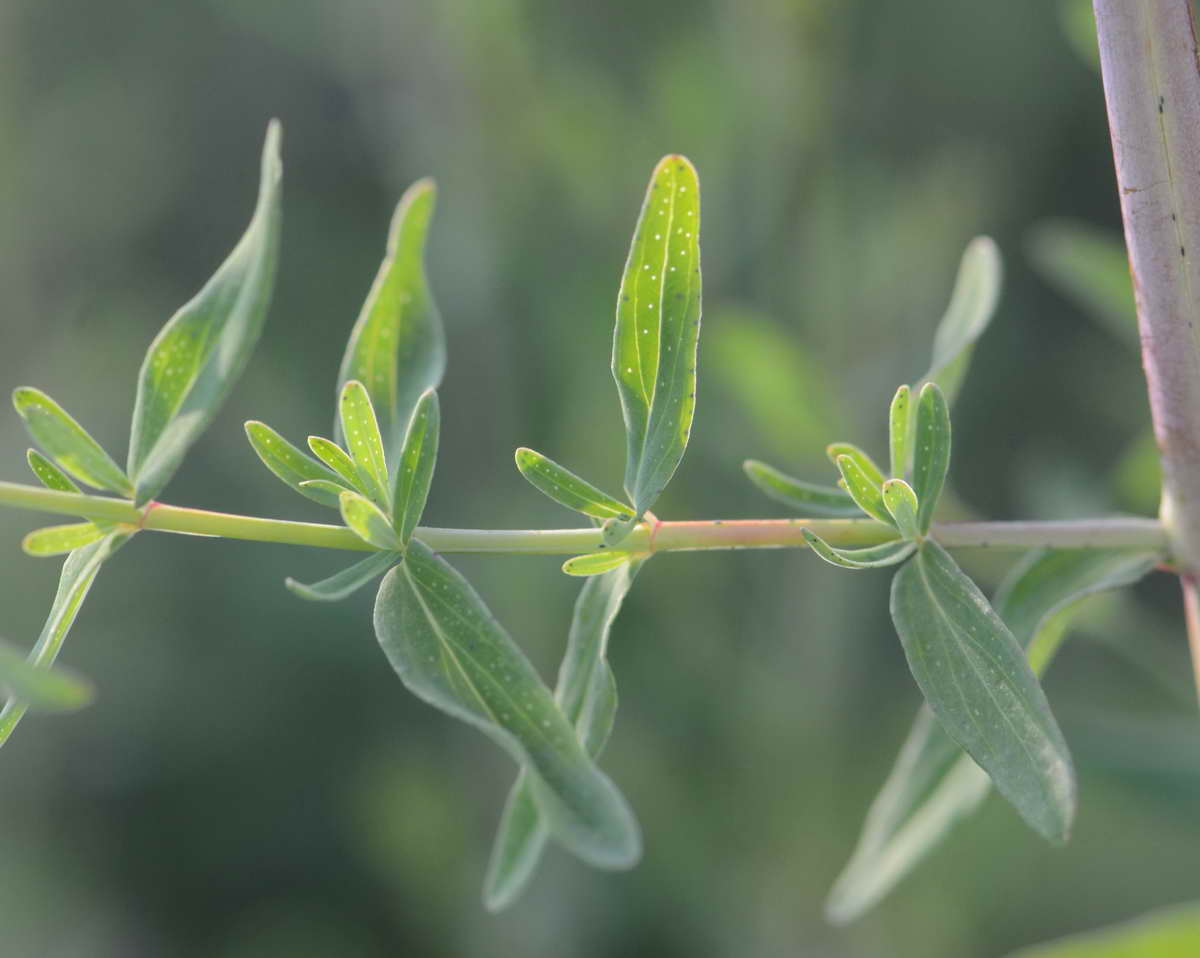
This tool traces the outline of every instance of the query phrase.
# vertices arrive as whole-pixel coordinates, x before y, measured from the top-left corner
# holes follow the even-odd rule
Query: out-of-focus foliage
[[[287,128],[288,186],[275,304],[248,370],[166,494],[175,503],[323,521],[332,513],[287,491],[256,463],[240,423],[259,418],[295,440],[327,420],[341,356],[403,188],[425,173],[439,178],[439,211],[427,263],[449,340],[438,476],[423,522],[459,526],[559,526],[570,518],[530,490],[510,464],[514,447],[543,449],[603,490],[621,488],[622,423],[608,368],[615,296],[646,169],[673,150],[694,160],[705,190],[706,314],[696,417],[688,454],[655,512],[666,518],[782,514],[746,482],[739,464],[755,455],[801,477],[826,469],[822,443],[843,434],[883,450],[890,388],[919,377],[965,241],[982,232],[995,237],[1008,265],[1004,298],[955,407],[955,489],[967,509],[992,517],[1055,517],[1134,506],[1112,486],[1119,460],[1147,422],[1138,359],[1036,275],[1019,252],[1032,225],[1054,215],[1120,234],[1099,79],[1064,40],[1057,4],[1012,6],[976,0],[546,3],[522,0],[371,3],[7,1],[0,5],[0,384],[39,383],[119,459],[134,379],[146,342],[215,267],[255,197],[245,166],[272,115]],[[918,699],[880,599],[866,602],[860,579],[792,552],[669,556],[645,568],[607,653],[621,679],[622,708],[603,761],[649,828],[645,860],[627,875],[591,873],[552,851],[522,902],[498,919],[479,909],[478,890],[512,765],[482,739],[410,698],[378,660],[366,591],[341,604],[304,604],[281,586],[286,574],[311,583],[350,563],[275,546],[146,535],[104,567],[62,661],[96,681],[102,695],[84,716],[27,723],[0,760],[0,923],[8,952],[100,956],[663,955],[986,958],[1170,901],[1194,883],[1200,772],[1173,586],[1160,577],[1086,622],[1046,682],[1080,773],[1081,811],[1070,846],[1051,851],[996,799],[872,914],[844,930],[824,924],[821,904],[902,741]],[[578,583],[560,574],[556,559],[460,563],[546,679],[560,661]],[[2,513],[4,636],[29,648],[55,587],[55,569],[18,552],[30,517]],[[1003,557],[963,554],[960,562],[987,586],[1005,572]],[[0,448],[21,449],[21,424],[0,416]]]

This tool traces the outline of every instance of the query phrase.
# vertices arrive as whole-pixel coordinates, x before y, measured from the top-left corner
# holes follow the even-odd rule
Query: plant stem
[[[1200,572],[1200,329],[1200,195],[1200,79],[1195,36],[1189,0],[1094,0],[1105,93],[1153,421],[1164,473],[1162,514],[1176,564],[1186,572]]]
[[[343,526],[244,516],[152,503],[141,511],[128,500],[55,491],[28,485],[0,482],[0,505],[113,521],[148,530],[371,552],[373,548]],[[846,548],[874,545],[895,537],[895,530],[871,519],[800,519],[722,520],[644,523],[633,530],[619,548],[638,553],[695,550],[806,547],[801,530],[808,528],[835,546]],[[935,536],[947,548],[987,548],[1020,549],[1047,546],[1070,548],[1123,547],[1166,550],[1165,532],[1158,520],[1122,518],[1056,522],[950,522],[933,527]],[[419,527],[416,535],[436,552],[455,552],[566,555],[590,552],[603,548],[600,530],[594,527],[554,530],[462,530]]]

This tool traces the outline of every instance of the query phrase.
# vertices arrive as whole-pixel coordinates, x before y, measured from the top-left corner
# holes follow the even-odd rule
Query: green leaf
[[[64,562],[57,592],[45,624],[28,658],[29,665],[41,669],[49,669],[54,662],[102,563],[130,538],[131,533],[122,531],[113,533],[70,554]],[[29,707],[25,703],[9,699],[0,712],[0,746],[6,742]]]
[[[445,340],[441,320],[431,294],[424,266],[426,239],[436,200],[436,189],[432,180],[424,179],[412,185],[399,202],[390,227],[386,255],[351,334],[338,376],[339,390],[347,381],[360,380],[370,394],[385,442],[389,463],[399,454],[411,415],[421,394],[440,385],[446,362]]]
[[[418,540],[411,541],[405,561],[387,574],[380,588],[375,611],[375,631],[387,657],[408,688],[426,702],[479,729],[511,753],[527,773],[536,803],[553,835],[570,850],[593,865],[609,868],[628,868],[640,857],[640,834],[632,814],[619,792],[588,756],[572,726],[530,663],[463,577]]]
[[[870,547],[850,550],[837,548],[830,545],[809,529],[803,529],[802,534],[814,553],[829,563],[843,568],[856,569],[882,568],[897,564],[905,560],[916,550],[915,543],[897,540]]]
[[[584,577],[602,574],[614,569],[628,562],[631,558],[631,553],[618,550],[612,550],[576,556],[565,561],[561,570],[568,575]]]
[[[921,535],[928,533],[936,506],[944,486],[949,465],[951,446],[951,430],[948,405],[940,388],[935,383],[927,383],[921,390],[917,405],[913,470],[913,488],[919,502],[917,521]]]
[[[267,315],[275,275],[280,227],[280,128],[277,121],[271,121],[263,149],[259,193],[253,217],[238,244],[201,290],[171,318],[152,343],[141,368],[133,417],[128,470],[136,488],[135,501],[139,506],[156,497],[169,481],[188,450],[208,426],[244,368],[258,340]]]
[[[361,382],[351,380],[343,386],[339,403],[340,419],[348,450],[355,464],[360,483],[367,489],[369,498],[385,511],[390,511],[388,474],[382,438],[371,399]]]
[[[826,453],[830,461],[836,466],[840,456],[847,456],[852,459],[863,474],[872,484],[878,487],[882,486],[885,477],[881,469],[867,453],[857,446],[846,442],[830,443],[826,448]]]
[[[1003,272],[1002,261],[997,246],[990,238],[981,236],[972,240],[964,252],[949,305],[939,324],[934,338],[932,364],[922,382],[937,382],[949,402],[955,398],[963,380],[973,346],[989,325],[999,300]]]
[[[638,560],[588,580],[582,587],[575,606],[565,655],[558,674],[555,697],[588,753],[594,758],[602,752],[611,731],[617,703],[615,681],[605,656],[612,624],[644,560]],[[523,770],[510,792],[495,841],[484,889],[485,906],[492,912],[500,911],[516,900],[532,876],[549,834]]]
[[[403,547],[411,538],[423,513],[436,464],[440,425],[440,412],[437,394],[431,389],[422,394],[414,410],[397,464],[394,494],[394,526]]]
[[[882,487],[882,495],[885,506],[892,517],[902,536],[906,539],[912,540],[919,539],[922,534],[918,525],[918,502],[915,492],[902,478],[886,479]]]
[[[60,467],[80,481],[95,488],[109,490],[123,496],[130,496],[134,492],[130,482],[120,468],[94,439],[48,395],[33,387],[18,387],[13,394],[14,406],[32,437]]]
[[[312,459],[266,424],[258,421],[247,421],[244,427],[249,442],[265,466],[286,484],[311,500],[332,508],[339,508],[339,494],[344,488],[337,475]],[[322,480],[330,485],[307,485],[313,480]],[[332,491],[329,486],[333,486],[337,491]]]
[[[1031,826],[1050,841],[1065,842],[1074,812],[1076,784],[1067,747],[1043,693],[1018,642],[975,585],[937,543],[927,539],[911,562],[902,567],[893,580],[891,612],[914,678],[945,731],[974,758]]]
[[[45,487],[52,490],[81,494],[81,489],[63,472],[52,462],[34,449],[30,448],[27,452],[27,461],[32,472]]]
[[[30,663],[23,654],[6,642],[0,642],[0,687],[7,691],[10,698],[34,710],[60,712],[77,710],[91,703],[94,697],[94,688],[89,682],[64,670],[38,667]]]
[[[1132,920],[1098,930],[1075,935],[1015,952],[1009,958],[1191,958],[1200,953],[1200,903],[1186,903],[1152,911]]]
[[[340,479],[335,480],[325,479],[310,479],[300,481],[297,486],[298,491],[315,499],[319,494],[320,498],[315,500],[327,505],[331,499],[333,508],[340,508],[340,497],[343,492],[350,491],[358,491],[349,489]]]
[[[891,474],[893,478],[905,478],[911,458],[911,391],[909,385],[901,385],[894,396],[889,411],[889,439]]]
[[[300,598],[312,601],[334,602],[343,600],[387,571],[388,568],[402,560],[403,556],[400,552],[386,551],[373,554],[331,577],[308,586],[291,578],[286,579],[285,584],[287,588]]]
[[[697,348],[701,315],[700,226],[699,183],[694,169],[686,157],[671,155],[663,158],[654,170],[637,223],[619,293],[612,364],[626,426],[627,452],[624,486],[638,517],[651,507],[675,471],[686,449],[695,408]]]
[[[990,789],[990,779],[940,727],[927,706],[922,707],[892,771],[869,812],[853,856],[833,888],[825,909],[831,920],[840,923],[853,921],[880,900],[943,840],[955,824],[972,813]],[[1068,616],[1090,595],[1135,583],[1155,566],[1157,555],[1119,550],[1036,550],[1019,563],[997,594],[994,607],[1028,657],[1035,674],[1041,674],[1063,635]]]
[[[869,473],[865,471],[856,458],[844,454],[837,457],[836,464],[841,474],[845,489],[863,512],[881,522],[894,526],[895,524],[883,501],[881,488]]]
[[[849,494],[840,489],[821,486],[793,478],[765,463],[755,460],[746,460],[743,464],[744,472],[757,488],[770,498],[811,517],[848,518],[858,517],[861,511]]]
[[[382,550],[396,551],[401,549],[401,545],[387,516],[371,501],[355,492],[342,491],[339,501],[341,514],[346,525],[366,542]]]
[[[516,466],[523,477],[549,498],[571,510],[602,520],[611,519],[628,520],[634,518],[630,506],[613,498],[547,457],[529,448],[521,447],[515,451]]]
[[[339,476],[346,486],[367,495],[367,490],[363,487],[353,460],[342,448],[332,441],[322,437],[308,436],[307,443],[314,455]]]
[[[46,557],[68,553],[100,539],[113,528],[111,523],[106,523],[103,528],[91,521],[41,528],[26,535],[22,541],[22,549],[28,554],[35,557]]]

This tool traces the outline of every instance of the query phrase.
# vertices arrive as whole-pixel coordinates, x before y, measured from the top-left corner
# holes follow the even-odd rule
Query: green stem
[[[149,530],[358,551],[375,551],[347,528],[340,526],[236,515],[153,503],[140,511],[128,500],[55,491],[28,485],[0,481],[0,505],[118,522]],[[633,530],[620,548],[635,552],[804,547],[803,530],[807,528],[837,547],[850,548],[877,544],[895,536],[895,530],[871,519],[829,520],[793,519],[695,521],[644,523]],[[1153,519],[1122,518],[1053,522],[964,522],[935,525],[933,533],[947,548],[985,548],[1020,549],[1036,547],[1166,549],[1166,535],[1160,522]],[[556,530],[461,530],[419,528],[416,535],[436,552],[453,552],[572,555],[603,549],[600,530],[592,527]]]

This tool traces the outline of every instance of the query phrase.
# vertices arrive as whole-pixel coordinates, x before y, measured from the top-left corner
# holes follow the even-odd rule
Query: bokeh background
[[[441,1],[148,0],[1,0],[0,10],[0,384],[44,387],[122,458],[138,364],[153,333],[223,259],[250,214],[266,120],[284,121],[284,249],[271,321],[246,376],[165,497],[182,504],[319,521],[329,514],[289,492],[260,466],[241,433],[244,419],[263,418],[294,439],[329,430],[337,361],[379,260],[392,207],[408,182],[431,173],[442,187],[428,267],[450,337],[442,453],[427,522],[464,527],[554,527],[575,521],[524,484],[511,464],[514,446],[532,444],[608,488],[619,488],[624,444],[608,359],[616,287],[646,178],[663,152],[687,152],[703,178],[706,308],[698,415],[691,448],[659,511],[667,518],[782,515],[743,480],[740,461],[757,456],[810,479],[829,477],[823,444],[845,437],[879,449],[891,391],[922,374],[962,248],[975,233],[993,234],[1007,258],[1004,300],[957,406],[954,479],[961,510],[991,517],[1056,517],[1157,508],[1145,441],[1148,417],[1119,264],[1071,291],[1074,234],[1109,252],[1120,225],[1099,77],[1090,58],[1087,4],[976,0]],[[281,587],[286,574],[313,580],[340,568],[341,555],[146,533],[103,570],[62,659],[98,682],[100,702],[77,717],[27,719],[0,757],[0,952],[7,956],[661,956],[979,958],[1200,895],[1200,751],[1174,583],[1164,576],[1091,608],[1046,682],[1080,767],[1082,802],[1075,838],[1064,851],[1046,847],[995,797],[876,911],[847,929],[824,924],[822,904],[919,701],[885,612],[887,573],[844,574],[797,552],[675,555],[648,564],[616,628],[611,655],[623,701],[605,763],[637,809],[648,839],[644,862],[628,875],[593,873],[555,850],[522,903],[499,918],[484,914],[478,892],[512,765],[488,741],[412,699],[389,670],[371,635],[369,592],[333,608],[300,603]],[[547,676],[556,668],[576,587],[546,558],[457,561]],[[40,517],[1,511],[0,634],[31,644],[53,593],[58,563],[24,558],[16,543]],[[25,482],[19,421],[0,416],[1,476]],[[1005,563],[963,554],[983,583],[995,585]]]

